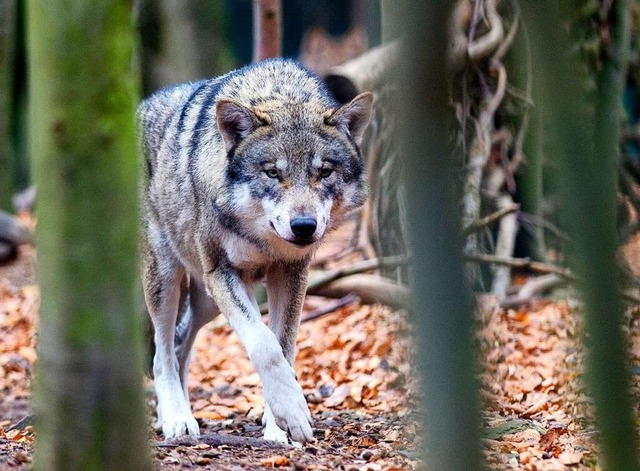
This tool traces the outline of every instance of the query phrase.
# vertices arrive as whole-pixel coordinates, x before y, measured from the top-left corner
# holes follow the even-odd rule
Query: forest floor
[[[301,324],[296,371],[314,418],[315,441],[301,449],[273,447],[260,439],[262,406],[259,382],[238,340],[221,316],[204,328],[198,338],[192,360],[189,384],[193,410],[209,443],[166,443],[153,427],[151,418],[149,429],[155,470],[200,469],[233,470],[273,468],[296,470],[385,470],[424,469],[418,459],[420,414],[415,410],[419,391],[412,364],[414,356],[404,312],[380,306],[367,306],[356,301],[331,313]],[[503,311],[488,296],[479,299],[476,335],[479,348],[484,453],[489,469],[560,470],[598,469],[590,403],[582,383],[584,352],[582,345],[582,317],[579,304],[573,300],[537,301],[521,309]],[[39,294],[33,275],[34,250],[24,247],[17,261],[0,269],[0,469],[28,469],[37,440],[29,422],[20,422],[29,412],[36,349]],[[640,404],[640,319],[637,309],[627,312],[626,326],[633,358],[633,390],[636,404]],[[305,313],[326,305],[331,301],[308,296]],[[147,402],[152,418],[155,401],[150,380],[146,382]]]

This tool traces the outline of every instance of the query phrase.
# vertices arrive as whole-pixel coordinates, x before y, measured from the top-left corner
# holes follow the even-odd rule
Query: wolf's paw
[[[263,436],[264,440],[267,440],[276,442],[286,444],[288,443],[288,439],[287,434],[284,430],[280,429],[275,423],[267,423]]]
[[[167,417],[162,423],[162,429],[165,440],[183,435],[199,436],[200,434],[199,426],[197,422],[191,414],[185,415],[177,415]]]
[[[278,427],[284,431],[287,431],[292,440],[303,443],[313,440],[313,432],[311,427],[312,421],[310,412],[301,388],[293,378],[282,378],[277,386],[273,388],[268,388],[265,383],[265,397],[270,407]],[[264,431],[266,436],[267,430]]]

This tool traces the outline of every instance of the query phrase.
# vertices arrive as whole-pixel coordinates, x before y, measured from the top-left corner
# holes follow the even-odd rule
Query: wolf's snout
[[[291,220],[290,225],[292,233],[297,237],[303,239],[310,239],[314,234],[317,227],[317,222],[315,218],[311,217],[299,217]]]

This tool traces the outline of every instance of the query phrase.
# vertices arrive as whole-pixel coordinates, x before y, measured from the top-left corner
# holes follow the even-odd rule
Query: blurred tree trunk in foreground
[[[461,240],[454,167],[449,137],[451,127],[444,117],[450,115],[446,61],[448,46],[447,26],[450,12],[450,2],[443,0],[414,0],[403,2],[398,24],[406,34],[399,71],[399,89],[403,92],[400,106],[401,130],[400,141],[404,147],[405,167],[404,179],[408,198],[407,218],[413,262],[413,282],[414,294],[413,319],[423,381],[426,413],[424,439],[427,469],[442,471],[480,470],[478,388],[474,375],[474,352],[472,334],[473,313],[469,290],[465,283],[461,253]]]
[[[142,470],[150,468],[142,389],[141,312],[137,287],[137,151],[134,116],[137,82],[131,68],[134,41],[130,1],[121,0],[54,0],[48,1],[28,0],[28,34],[31,105],[30,114],[36,181],[39,191],[38,216],[38,259],[42,298],[39,332],[39,354],[34,403],[38,441],[34,468],[50,470]]]
[[[13,89],[16,33],[18,18],[17,0],[0,0],[0,209],[8,210],[11,206],[11,198],[14,189],[15,169],[15,163],[12,139]]]
[[[588,349],[587,384],[595,405],[604,469],[620,471],[638,469],[634,419],[626,367],[627,343],[622,330],[622,306],[619,294],[620,278],[615,256],[618,241],[616,227],[616,200],[619,139],[620,111],[624,72],[623,59],[628,40],[626,1],[617,0],[613,8],[612,31],[616,47],[598,75],[594,102],[586,100],[574,58],[570,56],[570,45],[565,26],[568,15],[561,16],[557,2],[547,0],[533,3],[523,2],[539,63],[545,66],[535,70],[534,83],[539,83],[545,100],[543,104],[549,131],[549,152],[553,161],[557,163],[566,224],[573,241],[570,257],[585,304]]]

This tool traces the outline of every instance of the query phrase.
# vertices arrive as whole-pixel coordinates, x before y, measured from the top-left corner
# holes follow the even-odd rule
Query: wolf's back
[[[236,100],[249,108],[266,102],[277,101],[297,103],[316,102],[329,108],[336,106],[336,102],[321,80],[295,61],[282,59],[273,59],[250,65],[212,79],[178,85],[160,90],[142,102],[138,110],[138,122],[143,135],[143,145],[156,149],[162,139],[175,139],[177,132],[191,134],[202,132],[201,126],[205,125],[211,133],[217,134],[214,118],[216,102],[222,98]]]

